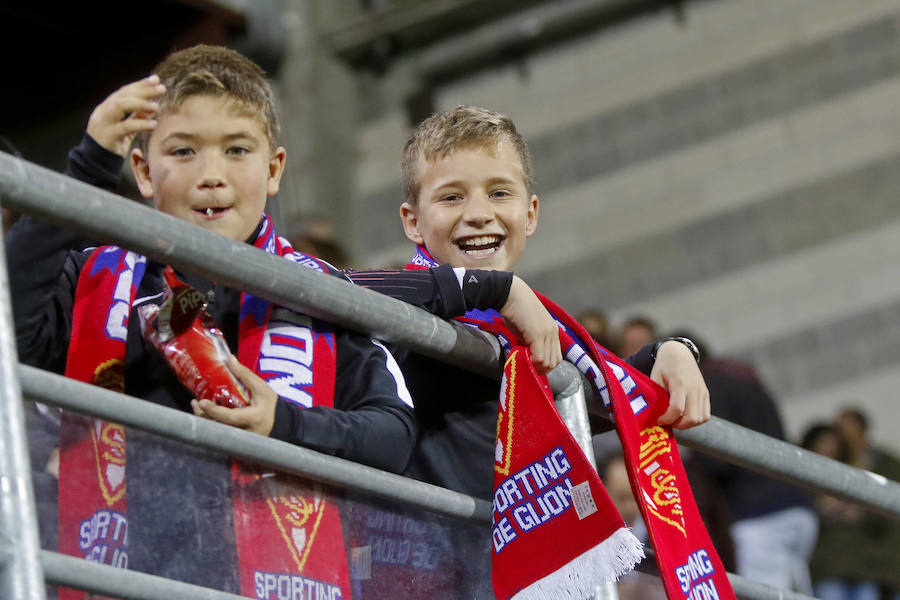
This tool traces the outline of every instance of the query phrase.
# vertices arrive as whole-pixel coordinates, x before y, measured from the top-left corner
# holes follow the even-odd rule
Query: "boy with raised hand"
[[[177,275],[208,299],[207,307],[233,353],[228,366],[249,391],[249,407],[226,409],[194,396],[180,381],[163,356],[144,335],[138,307],[161,300],[164,265],[115,246],[83,251],[79,236],[25,217],[12,229],[6,240],[20,360],[182,411],[195,411],[250,431],[392,471],[401,471],[409,458],[416,430],[409,394],[392,356],[373,341],[186,272]],[[185,448],[175,451],[159,440],[105,421],[81,422],[67,414],[61,441],[60,549],[67,553],[230,591],[259,594],[284,579],[294,587],[316,584],[348,596],[346,566],[330,564],[336,554],[326,544],[340,544],[340,526],[335,508],[314,488],[305,493],[245,467],[231,467],[226,459]],[[323,273],[336,274],[327,264],[296,253],[276,234],[264,209],[267,198],[277,193],[285,162],[271,89],[261,68],[239,54],[221,47],[200,46],[173,53],[157,67],[156,75],[125,87],[98,107],[89,122],[87,145],[105,144],[123,153],[131,136],[139,136],[130,161],[140,191],[157,209],[211,231],[301,263]],[[92,154],[75,152],[68,170],[93,184],[107,182],[119,166],[92,162]],[[313,511],[306,525],[287,526],[294,511],[307,508]],[[292,557],[305,556],[303,571]]]

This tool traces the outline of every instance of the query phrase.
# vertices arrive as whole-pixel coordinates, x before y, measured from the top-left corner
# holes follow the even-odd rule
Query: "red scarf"
[[[351,597],[339,513],[319,488],[290,477],[261,472],[252,466],[234,462],[232,469],[232,499],[241,591],[245,597],[278,598],[302,590],[303,598]],[[61,552],[120,567],[128,567],[125,427],[100,420],[90,420],[89,434],[85,435],[85,418],[65,412],[62,431],[59,495],[59,547]],[[270,383],[280,397],[303,407],[332,406],[335,375],[334,335],[323,324],[276,306],[263,299],[244,293],[241,298],[238,359]],[[124,366],[129,314],[146,265],[146,258],[116,247],[96,248],[81,271],[77,287],[66,376],[118,391],[124,392]],[[294,251],[286,240],[277,236],[267,215],[254,246],[321,272],[328,270],[316,259]],[[60,588],[60,599],[85,598],[84,592]]]
[[[559,597],[568,592],[575,598],[591,595],[599,581],[616,577],[632,568],[643,554],[637,539],[628,531],[593,469],[556,412],[546,378],[537,375],[530,363],[527,348],[520,346],[497,313],[474,311],[461,320],[495,334],[508,354],[501,391],[495,464],[493,527],[493,581],[496,598],[539,599]],[[652,380],[595,343],[586,331],[566,312],[546,298],[538,296],[559,324],[563,356],[585,374],[604,400],[619,434],[631,483],[651,539],[667,596],[671,599],[735,598],[724,568],[710,540],[691,493],[671,429],[655,424],[668,405],[668,394]],[[437,264],[420,246],[411,268]]]

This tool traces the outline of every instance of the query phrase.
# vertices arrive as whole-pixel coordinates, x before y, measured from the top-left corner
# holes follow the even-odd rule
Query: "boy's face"
[[[154,200],[157,209],[238,241],[245,241],[258,225],[264,210],[267,197],[277,193],[286,155],[283,147],[272,152],[261,119],[239,108],[229,98],[199,95],[189,97],[179,106],[168,110],[158,117],[158,124],[148,140],[146,155],[139,149],[132,150],[131,165],[143,197]]]
[[[538,199],[536,195],[528,195],[520,159],[512,144],[500,143],[494,148],[460,150],[434,161],[420,160],[418,165],[420,186],[416,207],[406,202],[401,207],[401,217],[407,237],[415,243],[424,245],[435,260],[457,267],[504,270],[511,271],[524,250],[526,240],[536,229],[538,217]]]

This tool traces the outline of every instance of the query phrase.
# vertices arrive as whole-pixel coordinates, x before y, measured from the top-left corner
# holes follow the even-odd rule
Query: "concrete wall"
[[[725,0],[687,3],[684,20],[662,12],[531,55],[525,63],[483,72],[437,90],[437,109],[464,103],[482,105],[511,114],[532,145],[542,206],[539,232],[531,239],[518,273],[573,312],[599,306],[618,321],[635,312],[650,315],[664,328],[690,328],[706,339],[716,352],[753,360],[778,399],[791,435],[796,436],[813,420],[830,417],[836,405],[860,404],[873,416],[874,438],[900,452],[896,403],[900,386],[900,44],[899,0]],[[387,99],[363,121],[357,141],[353,210],[360,225],[350,243],[355,256],[370,264],[401,262],[410,254],[396,214],[400,202],[399,155],[409,127],[402,104]]]

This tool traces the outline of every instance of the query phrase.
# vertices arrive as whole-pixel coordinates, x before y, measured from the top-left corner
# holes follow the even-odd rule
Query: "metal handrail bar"
[[[16,372],[18,358],[10,305],[9,288],[5,257],[5,247],[0,246],[0,547],[0,588],[0,596],[12,598],[29,598],[40,599],[44,597],[43,575],[38,557],[40,547],[35,503],[20,384]]]
[[[0,195],[5,205],[46,222],[78,232],[90,239],[123,246],[154,259],[270,300],[281,306],[390,342],[400,344],[415,351],[484,375],[500,378],[500,349],[496,339],[471,328],[447,322],[415,307],[335,277],[328,277],[257,249],[250,245],[234,241],[171,216],[5,153],[0,153]]]
[[[816,600],[804,594],[764,584],[727,571],[726,574],[738,598],[750,600]],[[645,546],[646,559],[639,564],[635,570],[648,575],[659,577],[660,573],[657,566],[654,549]]]
[[[206,419],[199,419],[189,413],[165,407],[25,365],[19,365],[19,373],[25,398],[101,419],[108,420],[194,446],[202,447],[283,472],[311,479],[319,482],[410,505],[459,520],[480,523],[490,522],[491,503],[429,484],[249,432]]]
[[[499,375],[499,346],[475,331],[447,323],[415,308],[333,278],[326,277],[219,236],[27,162],[0,153],[0,193],[7,205],[58,225],[74,229],[87,236],[126,246],[156,259],[267,298],[279,304],[412,348],[416,351],[486,375]],[[64,407],[69,401],[57,398],[56,390],[71,399],[87,390],[92,398],[88,407],[75,408],[76,399],[68,408],[153,432],[161,416],[151,411],[165,411],[168,424],[157,433],[329,483],[396,500],[451,517],[487,522],[491,504],[460,494],[372,469],[361,479],[357,470],[369,468],[173,411],[21,365],[18,372],[28,396]],[[834,486],[808,477],[810,469],[786,468],[767,454],[773,439],[715,418],[709,424],[678,435],[689,444],[739,464],[798,481],[897,516],[900,512],[900,484],[877,480],[854,469],[784,444],[777,456],[790,456],[792,465],[808,460],[819,461],[825,472],[842,467],[846,470]],[[568,387],[580,375],[572,365],[562,364],[551,376],[556,390]],[[398,485],[415,485],[399,499],[384,489],[396,490]],[[102,410],[97,408],[99,397],[109,394]],[[856,494],[860,489],[875,488],[879,493]],[[292,466],[302,454],[303,471]],[[455,493],[457,504],[448,509],[448,501]],[[233,436],[249,436],[236,445]],[[70,385],[86,387],[73,394]],[[182,421],[173,429],[170,418]],[[757,451],[744,452],[748,444]],[[140,221],[140,228],[127,225]]]
[[[18,371],[24,393],[30,399],[106,420],[111,419],[128,426],[181,442],[205,448],[326,484],[400,503],[466,522],[487,526],[491,519],[491,504],[484,500],[272,439],[128,396],[21,364]],[[41,556],[48,582],[106,594],[117,594],[128,579],[124,573],[114,573],[115,578],[108,581],[90,575],[107,573],[106,569],[122,570],[43,550]],[[806,596],[790,593],[729,574],[733,586],[739,597],[757,600],[810,600]],[[188,586],[176,582],[172,592],[160,587],[166,580],[141,574],[129,596],[142,599],[191,597],[193,586],[182,589],[176,586]],[[643,572],[658,575],[655,565],[648,559],[637,567]],[[80,567],[88,569],[89,573],[70,573],[65,570]],[[210,589],[211,600],[233,596],[218,596]],[[577,390],[566,393],[577,398]],[[652,551],[647,549],[649,559],[653,557]]]
[[[129,569],[124,569],[43,549],[40,553],[40,559],[49,584],[84,590],[96,594],[139,600],[247,600],[242,596],[178,581]]]
[[[687,442],[689,446],[724,460],[805,488],[814,492],[822,492],[851,502],[893,519],[900,519],[900,484],[870,471],[851,466],[719,418],[713,418],[702,426],[676,433],[677,440]]]
[[[161,261],[195,271],[207,277],[243,289],[293,309],[352,328],[485,375],[500,377],[500,351],[496,340],[473,329],[446,322],[415,307],[331,277],[327,277],[211,232],[18,158],[0,152],[0,194],[11,207],[94,238],[121,244]],[[811,486],[897,517],[900,513],[899,484],[880,480],[865,472],[818,456],[714,417],[708,424],[677,434],[680,441],[767,474],[773,474],[803,486]],[[580,373],[570,363],[563,363],[551,373],[550,384],[556,393],[566,388]],[[594,399],[591,411],[603,415],[606,411]],[[832,482],[826,474],[833,468],[837,475]],[[770,456],[769,448],[780,449]]]

